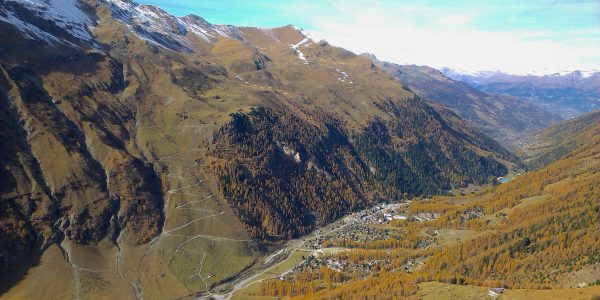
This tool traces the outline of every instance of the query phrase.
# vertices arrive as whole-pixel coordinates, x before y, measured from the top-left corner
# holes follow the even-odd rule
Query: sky
[[[515,74],[542,74],[578,70],[600,70],[600,0],[565,1],[535,0],[470,1],[464,0],[443,1],[435,0],[407,1],[389,0],[299,0],[295,1],[257,0],[140,0],[141,3],[156,5],[177,16],[196,14],[215,24],[226,24],[261,27],[273,27],[291,24],[304,29],[314,37],[358,53],[374,53],[379,59],[401,64],[426,65],[439,68],[447,67],[468,72],[498,70]]]

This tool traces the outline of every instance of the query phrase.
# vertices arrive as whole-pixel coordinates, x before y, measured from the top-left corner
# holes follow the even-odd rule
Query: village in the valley
[[[310,271],[318,269],[323,265],[337,272],[352,273],[358,270],[363,276],[375,272],[379,266],[390,262],[383,259],[366,260],[359,263],[352,263],[345,260],[335,258],[335,254],[346,249],[342,247],[331,246],[332,242],[342,240],[350,240],[356,242],[365,242],[381,240],[387,240],[391,238],[400,238],[400,233],[397,227],[391,225],[392,222],[400,221],[409,222],[424,222],[439,218],[439,213],[428,212],[413,214],[408,213],[409,201],[401,203],[380,204],[368,209],[353,213],[324,228],[317,230],[302,240],[303,244],[302,250],[306,250],[308,254],[302,257],[302,261],[293,268],[284,272],[277,277],[281,279],[291,279],[299,272],[306,270]],[[408,272],[421,266],[423,262],[410,258],[403,269]],[[417,248],[425,248],[434,243],[430,238],[420,243]],[[437,232],[431,232],[433,236]]]

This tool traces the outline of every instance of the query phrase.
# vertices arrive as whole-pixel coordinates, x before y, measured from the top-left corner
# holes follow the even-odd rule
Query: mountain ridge
[[[600,73],[600,70],[594,69],[577,69],[573,70],[551,71],[533,71],[524,73],[520,73],[498,70],[483,70],[471,71],[446,67],[436,68],[443,73],[456,74],[452,76],[458,76],[463,75],[467,76],[482,77],[491,75],[496,74],[502,74],[512,76],[531,76],[535,77],[554,76],[568,76],[566,75],[579,76],[585,78],[595,76],[596,73]]]
[[[536,105],[509,96],[490,94],[481,91],[465,83],[446,77],[442,72],[426,66],[400,65],[377,60],[373,55],[366,55],[378,66],[385,70],[398,81],[424,98],[446,105],[463,118],[467,120],[488,134],[508,145],[516,146],[525,136],[559,121],[559,117],[546,112]]]
[[[549,111],[560,115],[565,118],[571,118],[598,109],[600,105],[600,83],[600,72],[588,72],[576,71],[564,74],[560,73],[540,76],[532,75],[513,75],[500,72],[487,72],[473,75],[457,73],[449,69],[443,69],[442,73],[456,80],[464,82],[485,92],[500,94],[511,95],[523,100],[541,105]]]
[[[524,148],[526,156],[523,162],[531,168],[539,168],[547,165],[571,153],[575,150],[582,147],[594,139],[600,131],[600,111],[594,111],[547,128],[530,137]]]
[[[487,182],[506,173],[519,158],[445,108],[435,107],[401,86],[369,60],[323,41],[316,42],[292,26],[269,29],[213,25],[195,17],[173,18],[160,9],[117,0],[56,2],[9,0],[0,9],[0,38],[11,43],[0,43],[0,105],[3,125],[15,129],[2,133],[8,143],[0,149],[0,160],[4,166],[0,188],[3,208],[0,253],[3,270],[20,270],[0,288],[9,297],[19,295],[24,298],[79,296],[84,290],[92,296],[107,297],[119,292],[124,298],[145,297],[169,298],[192,297],[230,289],[243,272],[261,265],[262,255],[276,242],[304,234],[319,225],[341,217],[341,213],[385,200],[400,200],[416,194],[442,193],[453,187]],[[59,2],[89,17],[66,21],[46,11],[56,11]],[[52,269],[57,286],[53,290],[45,279]],[[198,268],[215,276],[198,280]],[[21,268],[27,258],[39,263]],[[381,145],[371,145],[372,140],[386,141]]]

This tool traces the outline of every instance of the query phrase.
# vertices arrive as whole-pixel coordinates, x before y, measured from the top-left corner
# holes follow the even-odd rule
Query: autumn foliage
[[[544,168],[524,174],[507,183],[465,196],[440,196],[424,201],[414,201],[408,209],[409,215],[424,212],[440,212],[440,218],[425,222],[393,222],[400,232],[400,236],[381,240],[359,242],[347,239],[335,239],[322,245],[349,248],[332,256],[336,259],[353,263],[379,260],[384,262],[373,275],[364,277],[351,273],[338,275],[343,281],[329,280],[325,283],[322,269],[314,275],[305,274],[296,278],[294,282],[275,279],[264,284],[264,292],[269,295],[292,296],[301,299],[391,299],[415,296],[420,282],[437,281],[451,284],[514,288],[547,289],[559,287],[565,275],[600,262],[600,157],[599,138],[597,133],[587,146],[581,148]],[[471,230],[478,234],[473,238],[442,246],[434,244],[419,248],[419,243],[428,238],[437,239],[423,233],[427,228],[440,229],[448,228]],[[422,267],[407,271],[402,267],[415,258],[424,261]]]

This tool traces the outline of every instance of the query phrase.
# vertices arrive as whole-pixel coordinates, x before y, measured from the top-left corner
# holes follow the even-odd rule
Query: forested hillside
[[[260,265],[259,260],[272,245],[264,240],[283,240],[303,234],[348,212],[382,200],[395,200],[414,195],[428,195],[471,183],[484,183],[504,174],[518,160],[493,140],[444,109],[432,106],[401,85],[367,59],[323,41],[316,41],[296,27],[258,28],[211,24],[198,16],[176,17],[159,8],[126,0],[0,1],[0,123],[4,129],[0,134],[0,180],[0,294],[10,298],[109,298],[117,294],[125,298],[180,298],[201,296],[228,289],[241,273]]]
[[[393,220],[386,228],[379,225],[366,225],[370,231],[387,230],[387,238],[381,239],[355,236],[351,239],[333,236],[325,237],[323,252],[330,253],[318,258],[325,266],[316,268],[309,264],[303,264],[283,280],[276,279],[263,283],[261,293],[269,295],[286,295],[309,299],[362,299],[373,297],[388,299],[399,297],[417,298],[432,292],[433,287],[445,287],[447,293],[454,293],[457,298],[487,297],[491,295],[495,297],[537,295],[543,298],[553,294],[538,292],[547,289],[556,290],[556,295],[569,295],[577,299],[590,299],[594,291],[600,293],[596,286],[600,281],[600,275],[597,270],[600,262],[600,133],[594,128],[586,140],[580,144],[567,155],[543,168],[525,173],[506,183],[463,196],[438,196],[414,201],[396,213],[407,215],[406,219]],[[472,291],[471,296],[458,296],[463,291]],[[572,122],[583,122],[588,115]],[[588,289],[577,289],[588,285],[593,285]],[[425,282],[439,282],[447,285],[433,284]],[[490,288],[505,288],[509,290],[494,290]]]
[[[542,131],[531,137],[525,147],[526,156],[524,161],[530,168],[537,168],[546,165],[559,159],[593,140],[600,130],[600,111],[596,111],[562,123]]]
[[[490,181],[495,174],[504,174],[508,169],[496,159],[516,159],[493,140],[467,127],[451,128],[447,119],[418,99],[400,101],[388,100],[376,104],[393,117],[388,122],[376,116],[361,132],[349,132],[341,118],[327,112],[304,110],[302,114],[311,114],[312,123],[302,119],[287,111],[262,108],[254,109],[248,114],[237,113],[232,115],[232,120],[214,135],[215,144],[208,154],[215,157],[214,169],[219,181],[219,188],[241,219],[256,237],[292,237],[310,232],[317,225],[332,221],[345,213],[381,201],[399,201],[415,195],[439,194],[450,188],[463,186],[471,182],[481,184]]]

